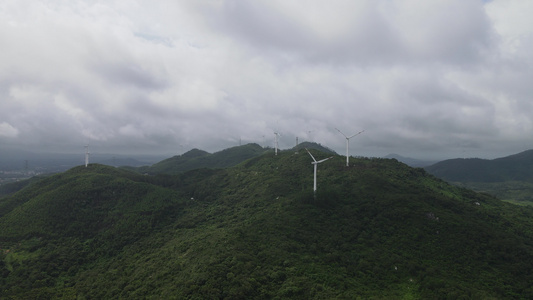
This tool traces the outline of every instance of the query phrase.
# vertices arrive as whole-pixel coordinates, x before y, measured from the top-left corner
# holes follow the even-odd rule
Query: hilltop
[[[152,165],[138,168],[125,168],[127,169],[136,171],[141,173],[152,174],[177,174],[191,170],[203,168],[225,168],[233,166],[253,157],[260,155],[266,151],[266,150],[257,144],[252,143],[244,145],[232,147],[216,152],[212,154],[200,149],[193,149],[181,155],[177,155],[167,159],[165,159]]]
[[[300,151],[306,149],[312,150],[310,149],[312,149],[328,154],[332,154],[336,155],[337,153],[333,150],[327,147],[317,143],[311,142],[304,142],[300,143],[296,146],[290,149],[291,152]]]
[[[235,166],[249,159],[259,156],[268,152],[273,152],[272,148],[264,148],[254,143],[243,145],[229,148],[213,153],[198,149],[193,149],[181,155],[177,155],[159,162],[147,167],[134,168],[126,167],[126,169],[148,174],[179,174],[191,170],[204,168],[215,169],[221,169]],[[294,152],[305,148],[312,149],[327,153],[336,154],[333,150],[316,143],[308,142],[304,142],[288,150],[278,150],[279,154],[284,151]]]
[[[450,185],[425,172],[390,159],[352,158],[350,167],[344,167],[345,157],[337,155],[318,167],[318,190],[315,197],[311,190],[313,181],[311,159],[305,152],[283,151],[276,156],[269,150],[228,169],[196,169],[174,175],[143,176],[137,173],[96,164],[80,167],[33,182],[14,194],[0,199],[0,286],[4,297],[27,299],[43,298],[92,299],[104,298],[253,299],[277,298],[316,299],[392,298],[397,299],[459,298],[531,298],[533,276],[529,269],[533,261],[533,210],[505,203],[493,197]],[[331,154],[310,150],[318,160]]]

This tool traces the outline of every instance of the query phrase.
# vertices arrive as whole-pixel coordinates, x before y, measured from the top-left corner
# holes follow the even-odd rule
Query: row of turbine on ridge
[[[314,166],[314,177],[313,192],[316,192],[317,188],[316,178],[317,176],[317,165],[333,157],[333,156],[327,158],[319,161],[317,161],[307,148],[305,148],[313,160],[313,162],[311,162]],[[346,135],[337,128],[334,128],[345,137],[346,141],[346,165],[348,168],[349,164],[349,140],[354,137],[364,132],[364,130],[361,131],[350,136]],[[280,134],[278,131],[274,132],[275,136],[275,155],[277,155],[278,149],[278,138]]]
[[[317,174],[317,165],[333,157],[333,156],[317,161],[307,148],[305,148],[313,160],[314,161],[310,163],[314,165],[314,177],[313,192],[316,193],[317,187],[317,178],[316,180]],[[334,128],[338,131],[346,138],[346,165],[348,168],[349,164],[349,141],[351,138],[356,136],[364,132],[364,130],[350,136],[348,137],[338,129]],[[277,132],[276,135],[277,137]]]

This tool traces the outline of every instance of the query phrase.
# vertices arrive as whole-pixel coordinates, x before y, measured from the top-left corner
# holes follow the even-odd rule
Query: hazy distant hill
[[[83,164],[84,160],[83,155],[79,155],[55,153],[36,153],[28,151],[19,150],[3,149],[0,148],[0,170],[6,171],[19,170],[25,170],[26,166],[31,170],[50,172],[64,171],[77,165]]]
[[[209,168],[214,169],[231,167],[243,162],[251,158],[259,156],[268,151],[275,151],[270,148],[264,148],[254,143],[244,145],[232,147],[216,152],[212,154],[202,150],[197,149],[193,149],[183,154],[166,159],[148,167],[136,168],[128,168],[139,172],[151,174],[178,174],[186,171],[203,168]],[[337,154],[332,150],[317,143],[305,142],[289,150],[278,150],[279,154],[283,151],[297,151],[304,148],[313,149],[327,153]]]
[[[397,154],[388,154],[388,155],[383,158],[386,158],[395,159],[408,165],[412,167],[424,167],[432,165],[436,163],[436,161],[431,161],[423,160],[407,157],[402,156]]]
[[[517,154],[501,158],[490,160],[476,158],[466,159],[459,158],[442,161],[425,168],[428,172],[442,179],[453,182],[492,182],[515,181],[533,181],[533,150],[529,150]]]
[[[10,149],[4,149],[0,148],[0,171],[25,170],[27,168],[32,171],[48,173],[62,172],[76,166],[83,165],[85,160],[84,150],[82,148],[79,154],[65,153],[45,153],[25,151],[18,149],[14,150]],[[114,166],[131,166],[136,167],[145,165],[160,160],[159,156],[139,155],[125,155],[98,153],[92,153],[90,156],[90,162],[99,163]]]
[[[266,151],[265,149],[257,144],[252,143],[246,145],[238,146],[230,148],[211,154],[205,151],[197,149],[193,149],[183,154],[166,159],[146,168],[138,169],[149,174],[176,174],[195,169],[206,168],[227,168],[238,164],[250,158],[260,155]]]
[[[198,169],[175,175],[144,176],[133,172],[95,164],[75,168],[30,184],[15,194],[0,199],[0,290],[6,299],[136,299],[140,298],[175,299],[415,299],[469,298],[476,299],[532,298],[533,232],[533,209],[507,204],[489,196],[452,186],[420,169],[414,169],[394,160],[353,158],[351,167],[345,167],[342,155],[318,165],[318,194],[312,196],[313,168],[306,152],[284,151],[275,156],[272,150],[233,167],[225,169]],[[332,154],[310,150],[318,160]],[[191,155],[201,158],[206,155],[196,150]]]

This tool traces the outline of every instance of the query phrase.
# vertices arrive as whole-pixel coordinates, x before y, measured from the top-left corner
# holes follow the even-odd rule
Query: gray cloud
[[[422,1],[362,1],[358,2],[338,1],[329,7],[319,3],[314,3],[315,7],[311,9],[306,6],[292,7],[281,2],[259,2],[225,1],[222,6],[209,11],[209,22],[214,30],[234,37],[252,48],[255,52],[276,57],[287,56],[322,63],[354,63],[359,65],[421,63],[437,62],[458,65],[470,64],[481,59],[482,55],[492,46],[493,30],[480,1],[451,1],[436,3],[426,3]],[[294,11],[286,11],[290,7]]]
[[[352,155],[378,156],[394,152],[413,157],[442,158],[468,155],[490,157],[515,153],[533,147],[530,133],[533,128],[530,79],[533,75],[533,23],[529,20],[533,7],[520,1],[495,0],[488,2],[474,0],[430,1],[407,0],[387,1],[311,1],[304,4],[282,1],[171,2],[121,1],[96,3],[80,1],[36,1],[29,4],[8,0],[0,4],[0,39],[2,43],[0,61],[0,146],[34,147],[46,150],[78,151],[83,144],[90,143],[92,151],[110,152],[173,153],[196,147],[211,151],[238,144],[239,140],[272,146],[275,130],[282,132],[281,147],[293,147],[295,139],[316,141],[342,152],[344,142],[335,127],[347,132],[366,131],[351,142]]]
[[[163,79],[159,79],[148,70],[145,69],[141,66],[125,63],[120,64],[110,63],[102,63],[98,66],[95,66],[95,71],[108,85],[124,85],[128,88],[134,89],[136,88],[152,90],[163,89],[166,85]]]

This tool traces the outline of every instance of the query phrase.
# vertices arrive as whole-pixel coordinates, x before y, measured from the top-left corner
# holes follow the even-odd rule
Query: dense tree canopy
[[[319,166],[318,191],[314,196],[311,158],[304,152],[285,151],[276,156],[271,151],[228,169],[197,169],[175,175],[147,176],[106,166],[92,164],[34,182],[12,195],[0,198],[0,287],[3,296],[14,299],[43,298],[167,298],[254,299],[277,298],[321,299],[388,298],[420,299],[435,298],[531,298],[533,275],[529,268],[533,263],[533,209],[507,204],[493,197],[450,185],[419,169],[411,168],[394,160],[354,158],[346,168],[344,156],[337,156]],[[317,160],[330,155],[311,149]]]

